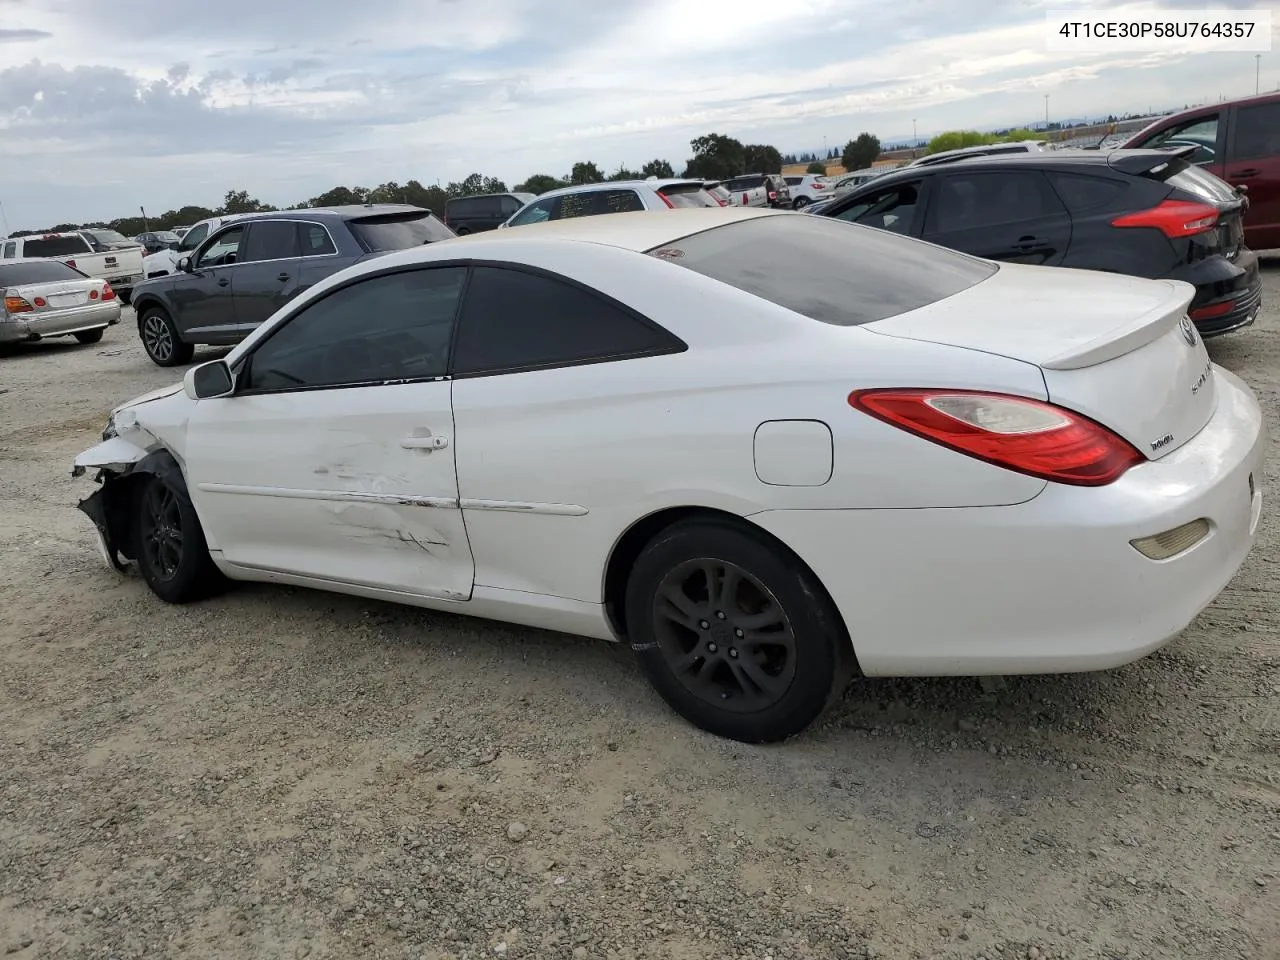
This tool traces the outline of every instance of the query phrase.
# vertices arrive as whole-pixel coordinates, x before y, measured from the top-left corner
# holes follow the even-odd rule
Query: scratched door
[[[474,563],[459,508],[450,381],[443,380],[228,397],[197,403],[188,426],[187,477],[193,500],[213,547],[238,566],[454,600],[470,599],[474,578]]]

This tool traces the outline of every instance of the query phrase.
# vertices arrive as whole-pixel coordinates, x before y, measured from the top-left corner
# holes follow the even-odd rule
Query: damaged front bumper
[[[78,509],[91,519],[96,529],[98,550],[105,563],[118,571],[123,571],[127,565],[121,554],[121,547],[127,545],[127,506],[123,492],[112,487],[156,457],[144,448],[118,436],[110,436],[110,428],[102,442],[76,456],[71,476],[80,477],[90,469],[96,469],[95,481],[100,484],[98,489],[77,504]]]

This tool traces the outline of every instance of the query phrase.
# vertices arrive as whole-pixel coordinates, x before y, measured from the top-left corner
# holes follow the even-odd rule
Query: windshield
[[[871,228],[822,217],[783,215],[734,222],[662,245],[648,253],[723,282],[815,320],[845,326],[869,323],[911,311],[954,295],[992,276],[998,268],[995,264],[934,245]]]
[[[54,260],[32,260],[0,265],[0,289],[10,286],[84,279],[85,275],[61,262]]]
[[[23,256],[35,258],[74,256],[93,252],[87,241],[77,233],[72,235],[58,235],[28,238],[23,245]]]
[[[348,225],[352,233],[363,248],[370,252],[382,252],[405,249],[455,237],[453,232],[428,211],[415,211],[411,212],[377,215],[351,220]]]

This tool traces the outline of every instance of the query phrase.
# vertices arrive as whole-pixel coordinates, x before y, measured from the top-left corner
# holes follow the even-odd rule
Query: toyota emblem
[[[1195,327],[1189,317],[1184,316],[1181,321],[1180,325],[1182,336],[1189,346],[1195,347],[1197,340],[1197,335]]]

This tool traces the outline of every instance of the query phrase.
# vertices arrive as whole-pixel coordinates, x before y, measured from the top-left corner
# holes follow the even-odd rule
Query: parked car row
[[[90,241],[83,232],[64,232],[10,237],[0,242],[0,265],[17,260],[52,260],[61,262],[86,277],[105,280],[124,303],[129,303],[133,288],[143,280],[142,251],[139,246],[119,243],[110,236],[115,231],[102,231],[106,236]]]

